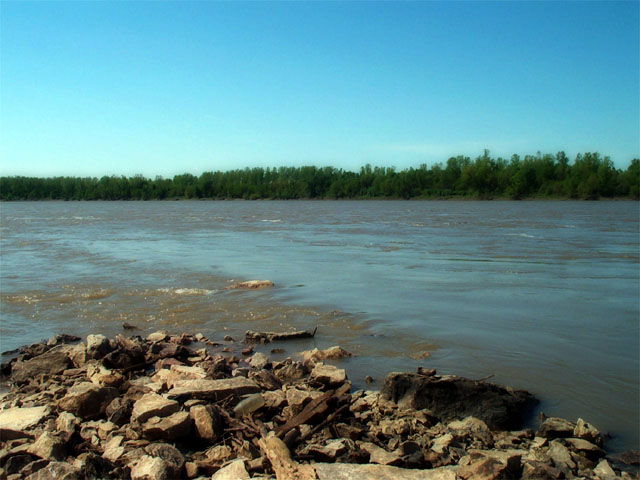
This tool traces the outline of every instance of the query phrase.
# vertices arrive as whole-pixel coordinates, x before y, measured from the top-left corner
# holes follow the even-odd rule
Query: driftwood
[[[312,332],[308,331],[298,331],[281,333],[275,332],[256,332],[248,330],[245,334],[245,343],[269,343],[278,340],[278,341],[299,339],[306,338],[313,338],[317,330],[317,326]]]
[[[333,398],[339,398],[349,391],[350,387],[350,383],[346,383],[336,390],[330,390],[309,402],[303,410],[297,415],[293,417],[275,431],[279,438],[286,434],[291,430],[307,422],[316,415],[326,412],[329,408],[329,400]]]
[[[308,464],[300,464],[291,458],[291,454],[284,442],[274,435],[271,435],[266,437],[262,437],[259,442],[262,449],[269,460],[278,480],[316,480],[316,473],[314,468]]]

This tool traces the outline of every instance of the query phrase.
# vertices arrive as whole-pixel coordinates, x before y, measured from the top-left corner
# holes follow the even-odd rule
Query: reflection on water
[[[528,389],[542,399],[546,414],[586,419],[618,436],[609,445],[615,449],[638,447],[639,293],[638,203],[628,202],[406,202],[398,201],[294,202],[187,202],[1,203],[1,350],[6,350],[61,332],[83,335],[94,332],[118,334],[124,321],[140,327],[142,334],[156,329],[200,332],[214,339],[228,334],[241,339],[245,329],[319,328],[316,339],[286,347],[289,354],[316,343],[323,348],[338,343],[359,355],[345,362],[357,387],[368,373],[380,381],[388,371],[426,366],[479,379],[494,374],[494,381]],[[276,282],[275,288],[256,291],[224,290],[231,282],[264,278]]]

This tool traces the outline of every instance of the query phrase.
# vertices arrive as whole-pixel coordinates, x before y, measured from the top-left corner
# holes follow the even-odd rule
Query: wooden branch
[[[291,454],[284,442],[272,434],[266,437],[262,437],[260,441],[260,446],[269,460],[278,480],[316,480],[316,473],[314,468],[310,465],[306,465],[300,464],[291,458]]]

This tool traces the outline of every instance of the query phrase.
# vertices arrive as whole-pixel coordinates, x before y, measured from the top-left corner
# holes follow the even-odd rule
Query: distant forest
[[[578,154],[572,163],[564,153],[528,155],[522,158],[514,154],[510,159],[492,158],[486,149],[483,154],[474,159],[464,156],[450,157],[445,164],[438,163],[429,168],[425,165],[398,171],[394,168],[364,166],[357,172],[328,167],[318,168],[313,166],[268,168],[248,168],[228,171],[204,172],[199,177],[191,174],[176,175],[172,179],[159,177],[152,180],[139,175],[131,177],[111,176],[96,178],[63,177],[39,178],[17,176],[0,178],[0,200],[145,200],[174,199],[308,199],[427,198],[431,199],[456,197],[481,199],[502,198],[520,199],[527,198],[562,198],[589,199],[623,197],[638,199],[640,195],[640,159],[633,159],[626,170],[616,169],[608,156],[603,158],[597,153]]]

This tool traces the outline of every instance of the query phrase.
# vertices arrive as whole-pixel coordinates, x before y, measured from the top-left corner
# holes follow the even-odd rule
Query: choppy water
[[[539,396],[544,413],[575,419],[580,416],[615,436],[608,445],[613,451],[639,447],[639,341],[640,295],[639,208],[636,202],[544,202],[267,201],[261,202],[54,202],[1,204],[1,321],[0,350],[7,350],[62,332],[84,335],[96,332],[116,334],[124,321],[140,326],[143,332],[158,330],[201,332],[214,339],[229,334],[241,339],[245,329],[319,328],[316,340],[285,345],[288,355],[302,349],[339,344],[359,355],[343,362],[357,387],[368,373],[379,381],[391,370],[412,370],[421,365],[477,379],[493,375],[492,381],[526,389]],[[277,287],[258,291],[223,291],[231,281],[269,278]]]

